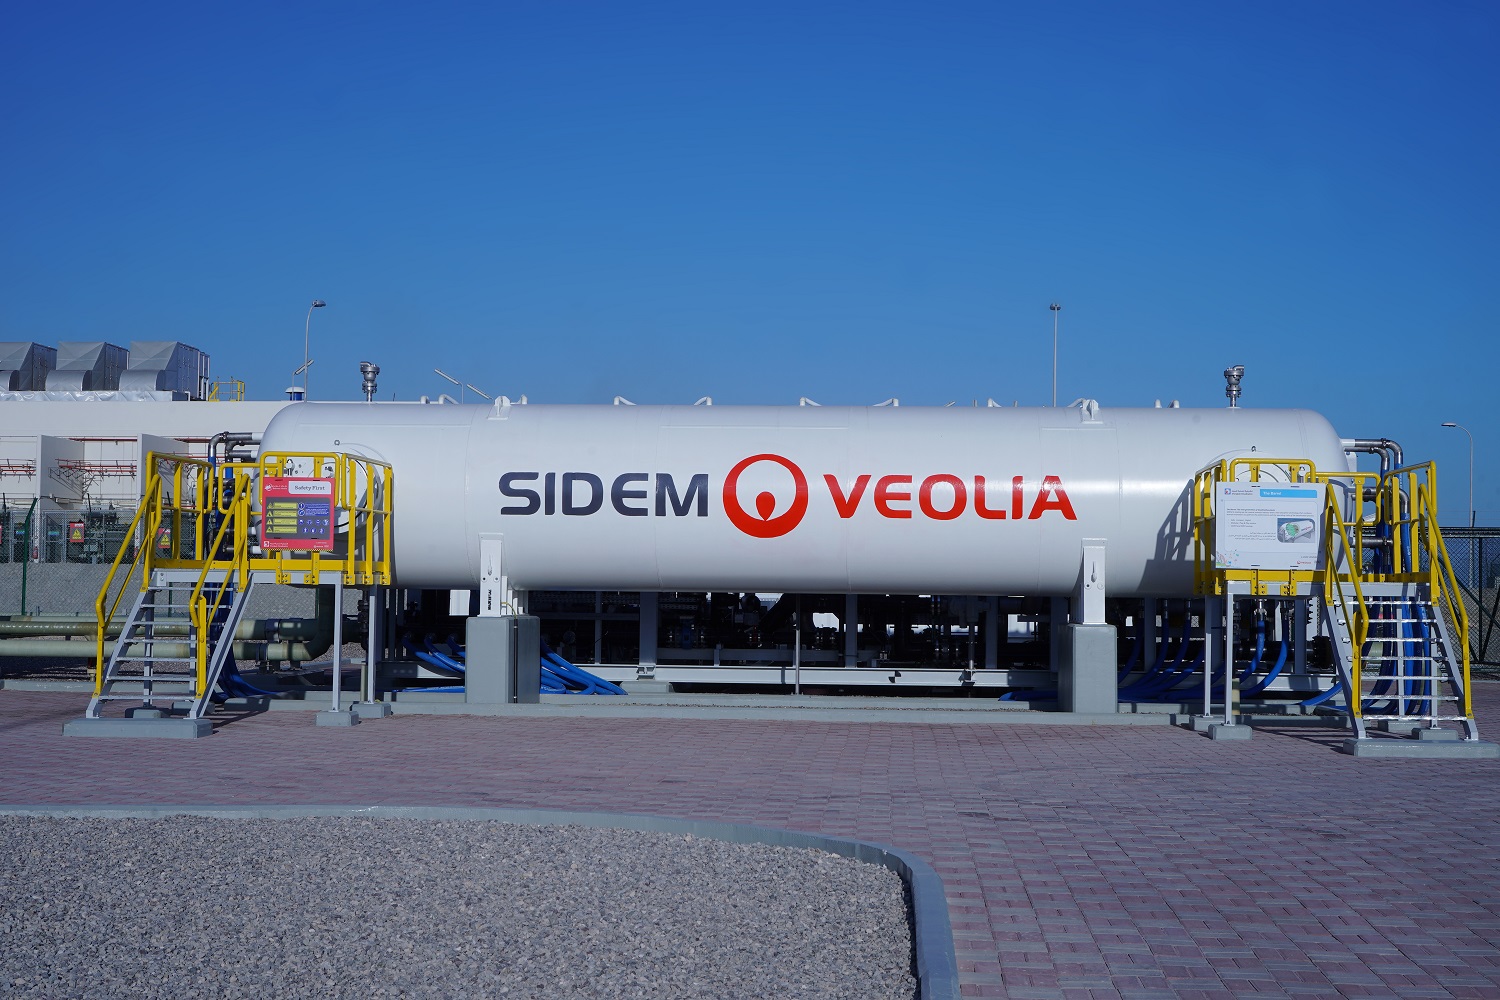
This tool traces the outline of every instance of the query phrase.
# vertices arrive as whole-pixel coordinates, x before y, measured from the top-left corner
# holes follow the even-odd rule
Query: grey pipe
[[[264,641],[286,640],[291,641],[316,642],[321,634],[317,619],[248,619],[240,622],[233,637],[237,640]],[[0,637],[93,636],[97,635],[97,623],[90,619],[76,620],[22,621],[12,620],[0,620]],[[187,621],[159,622],[154,624],[154,634],[158,636],[181,637],[190,634],[191,626]],[[111,620],[106,630],[106,637],[117,637],[127,623],[122,619]]]
[[[343,610],[336,607],[333,586],[319,585],[315,590],[315,619],[261,619],[244,622],[236,630],[234,658],[265,663],[284,661],[309,662],[325,655],[332,646],[334,635],[333,615]],[[35,623],[9,621],[0,623],[0,636],[17,633],[4,626],[19,626],[30,631],[21,633],[31,637],[0,639],[0,656],[75,658],[81,655],[92,658],[92,651],[80,653],[71,642],[33,637],[39,634],[92,636],[97,634],[97,624],[80,622]],[[189,643],[157,641],[153,651],[160,655],[186,657],[192,655]],[[187,634],[188,623],[156,625],[160,629]],[[113,655],[115,641],[106,641],[105,656]],[[138,644],[132,641],[127,648],[134,649]],[[278,637],[273,640],[267,639],[272,633]]]
[[[1380,456],[1381,465],[1380,474],[1383,478],[1395,469],[1401,468],[1404,464],[1403,453],[1399,444],[1387,438],[1373,439],[1356,439],[1344,441],[1346,452],[1368,453]]]
[[[94,659],[94,646],[93,642],[31,638],[0,639],[0,656],[44,658]],[[247,641],[235,641],[233,651],[236,659],[265,663],[284,661],[310,662],[324,655],[329,647],[318,648],[312,644],[300,642],[281,642],[259,643]],[[185,658],[192,655],[190,644],[183,642],[166,642],[157,640],[153,646],[153,655]],[[113,655],[116,641],[106,641],[104,648],[105,657]],[[143,643],[132,641],[127,648],[134,652]]]

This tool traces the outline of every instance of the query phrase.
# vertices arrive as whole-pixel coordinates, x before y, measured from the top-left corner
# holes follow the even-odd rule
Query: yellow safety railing
[[[134,573],[140,570],[142,581],[150,580],[144,568],[150,545],[149,541],[155,537],[160,518],[162,480],[152,454],[146,464],[147,473],[141,503],[125,534],[123,542],[107,574],[96,600],[97,631],[94,676],[94,696],[101,695],[104,677],[106,631],[124,597],[129,591],[128,583]],[[127,554],[131,555],[121,585],[111,602],[110,591]],[[145,545],[139,542],[142,538],[149,540]],[[126,638],[122,632],[119,642]]]
[[[1462,681],[1462,711],[1466,718],[1473,718],[1470,677],[1469,625],[1465,604],[1438,524],[1435,469],[1429,464],[1423,481],[1413,480],[1412,499],[1413,510],[1419,512],[1419,528],[1417,542],[1426,558],[1432,593],[1441,613],[1445,613],[1455,632],[1453,639],[1461,659]]]
[[[1358,501],[1354,505],[1357,514],[1352,518],[1346,518],[1332,489],[1325,491],[1325,521],[1322,581],[1325,603],[1337,607],[1347,626],[1350,638],[1350,674],[1352,691],[1346,692],[1351,711],[1357,717],[1362,715],[1362,675],[1364,648],[1368,638],[1371,616],[1361,582],[1363,576],[1359,540],[1366,520],[1357,512],[1362,508]],[[1341,565],[1346,569],[1342,572],[1337,568]]]
[[[231,589],[229,585],[236,573],[240,574],[241,587],[247,578],[249,545],[249,496],[254,481],[247,475],[238,478],[231,490],[227,507],[222,502],[225,491],[221,490],[214,500],[215,509],[223,511],[221,522],[208,550],[216,557],[205,562],[189,599],[190,618],[197,641],[195,648],[196,691],[201,698],[206,686],[209,661],[209,636],[211,625]],[[211,606],[203,593],[210,576],[216,570],[224,572],[215,590]],[[218,558],[227,536],[234,538],[228,560]]]
[[[1311,581],[1317,576],[1313,571],[1251,569],[1219,569],[1215,542],[1214,517],[1214,487],[1223,482],[1262,482],[1268,474],[1275,474],[1278,482],[1299,483],[1319,481],[1319,476],[1313,463],[1307,460],[1270,458],[1238,458],[1219,462],[1196,473],[1192,490],[1192,516],[1195,593],[1217,595],[1223,593],[1230,580],[1250,582],[1252,594],[1263,595],[1275,584],[1289,589],[1297,583]]]
[[[209,382],[207,401],[243,401],[245,397],[245,381],[236,379],[223,379]]]
[[[226,586],[238,572],[242,587],[254,572],[270,572],[277,583],[319,584],[327,573],[338,573],[346,585],[388,585],[391,581],[393,473],[388,464],[342,453],[267,453],[254,463],[215,461],[154,452],[147,455],[142,502],[125,536],[135,544],[122,545],[95,600],[97,618],[95,696],[102,692],[106,626],[118,611],[132,577],[139,572],[139,588],[146,591],[157,568],[199,571],[189,602],[191,623],[198,638],[196,657],[200,693],[206,680],[209,629],[230,588]],[[333,487],[330,515],[340,519],[334,526],[334,548],[329,551],[257,548],[255,530],[263,478],[281,475],[330,479]],[[211,602],[205,594],[215,573],[222,574]],[[117,578],[123,582],[111,599]]]
[[[1436,517],[1436,465],[1427,462],[1381,474],[1365,472],[1321,473],[1310,461],[1267,458],[1236,458],[1200,470],[1191,486],[1195,589],[1198,594],[1222,595],[1231,581],[1249,581],[1252,594],[1263,595],[1279,583],[1287,594],[1299,582],[1321,587],[1324,599],[1345,617],[1352,643],[1350,676],[1354,686],[1350,709],[1357,717],[1364,713],[1361,696],[1363,649],[1369,635],[1371,616],[1362,585],[1369,583],[1414,583],[1427,585],[1433,602],[1453,625],[1462,678],[1464,715],[1472,716],[1467,615]],[[1218,568],[1214,529],[1214,490],[1220,482],[1259,481],[1270,471],[1278,481],[1322,483],[1325,487],[1323,566],[1315,571]]]

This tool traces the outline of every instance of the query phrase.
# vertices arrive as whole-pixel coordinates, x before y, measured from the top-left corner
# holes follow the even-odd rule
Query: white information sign
[[[1321,568],[1324,497],[1324,484],[1220,483],[1215,500],[1216,566],[1221,569],[1311,570]]]

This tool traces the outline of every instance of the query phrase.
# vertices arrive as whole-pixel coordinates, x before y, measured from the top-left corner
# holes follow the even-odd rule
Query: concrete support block
[[[1117,629],[1111,625],[1068,625],[1064,631],[1064,654],[1059,665],[1059,706],[1063,712],[1094,714],[1115,714],[1118,709],[1118,682]]]
[[[326,727],[345,728],[354,726],[359,724],[360,718],[354,713],[350,711],[339,711],[325,710],[316,713],[316,725],[320,727]]]
[[[209,736],[212,732],[212,722],[208,719],[170,718],[85,718],[73,719],[63,725],[63,734],[70,736],[194,739]]]
[[[1346,739],[1340,748],[1341,752],[1359,757],[1423,759],[1500,759],[1500,744],[1492,742],[1463,740],[1453,741],[1425,741],[1406,739],[1367,739]]]
[[[1221,722],[1212,724],[1209,728],[1209,737],[1214,740],[1251,740],[1254,731],[1250,726],[1242,724],[1227,724]]]
[[[384,702],[357,702],[352,707],[353,714],[361,721],[367,721],[389,717],[393,712],[392,706]]]
[[[540,699],[540,620],[534,616],[507,615],[506,616],[469,618],[466,629],[465,702],[472,704],[538,704]]]

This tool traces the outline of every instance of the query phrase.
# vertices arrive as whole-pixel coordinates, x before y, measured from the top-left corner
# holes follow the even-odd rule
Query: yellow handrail
[[[1345,617],[1352,645],[1349,674],[1353,687],[1349,708],[1356,719],[1363,716],[1362,668],[1372,617],[1364,592],[1364,583],[1426,584],[1433,604],[1455,626],[1458,662],[1454,668],[1462,671],[1463,714],[1472,717],[1467,614],[1436,516],[1436,471],[1433,463],[1417,464],[1380,474],[1368,472],[1320,473],[1306,460],[1239,458],[1219,462],[1200,471],[1193,482],[1192,509],[1196,592],[1203,594],[1223,594],[1229,579],[1248,579],[1260,587],[1265,570],[1220,570],[1215,563],[1213,524],[1216,483],[1241,479],[1258,480],[1267,466],[1278,467],[1289,481],[1314,481],[1325,485],[1324,566],[1317,572],[1276,574],[1271,582],[1282,576],[1321,585],[1325,601]],[[1373,565],[1363,564],[1364,554],[1372,549],[1378,554]]]
[[[155,569],[185,569],[198,571],[188,604],[190,621],[198,640],[195,656],[199,693],[207,683],[208,632],[227,594],[221,585],[211,602],[204,594],[212,573],[221,572],[226,583],[238,572],[242,585],[256,571],[273,572],[278,582],[320,583],[326,571],[340,572],[347,585],[392,583],[391,552],[394,479],[389,464],[342,453],[270,453],[253,463],[222,462],[151,452],[146,457],[143,498],[125,537],[137,539],[124,579],[139,571],[141,590],[148,590]],[[261,477],[288,474],[290,465],[334,481],[333,507],[349,518],[341,552],[270,550],[252,556],[250,532],[258,501]],[[95,601],[97,619],[94,696],[103,694],[106,630],[124,597],[124,585],[111,601],[110,593],[129,548],[122,544]],[[164,529],[171,545],[167,551],[157,552],[158,539]],[[222,518],[210,538],[208,516],[214,512]],[[233,540],[227,560],[216,557],[230,536]]]
[[[197,638],[195,653],[195,666],[197,677],[196,693],[201,697],[207,683],[209,635],[211,624],[221,605],[228,587],[221,585],[216,588],[215,598],[211,607],[202,594],[211,571],[220,566],[220,561],[210,558],[205,563],[189,599],[190,616]],[[244,518],[236,515],[249,506],[241,502],[248,496],[252,480],[248,477],[238,477],[230,503],[230,511],[222,520],[208,551],[211,555],[219,552],[227,532],[233,527],[235,540],[229,565],[224,578],[225,584],[239,571],[242,587],[245,580],[248,533],[245,529]],[[219,498],[211,495],[208,505],[218,508]],[[222,489],[216,478],[214,493],[221,493]],[[199,537],[203,534],[199,517]]]
[[[134,552],[125,578],[127,582],[140,564],[149,558],[155,535],[149,529],[152,519],[152,512],[160,503],[161,480],[154,465],[148,461],[147,474],[142,501],[124,536],[126,540],[135,539]],[[96,600],[97,631],[94,670],[94,693],[96,697],[102,693],[105,661],[104,650],[108,623],[112,620],[128,588],[122,584],[111,604],[108,599],[111,588],[129,546],[122,543],[107,573]],[[144,518],[149,528],[144,536],[136,534]],[[142,572],[143,590],[150,573]],[[117,641],[126,641],[123,632]]]
[[[1363,523],[1362,516],[1351,522],[1345,520],[1332,493],[1325,493],[1325,565],[1323,579],[1325,602],[1337,605],[1345,617],[1351,641],[1350,672],[1352,689],[1348,694],[1349,708],[1352,715],[1361,719],[1363,706],[1362,669],[1364,646],[1368,636],[1369,612],[1360,581],[1362,567],[1350,542],[1348,528],[1354,527],[1357,534]],[[1354,599],[1352,609],[1343,587],[1345,576],[1352,585]],[[1338,557],[1342,553],[1347,573],[1338,572]],[[1335,545],[1333,536],[1337,536],[1342,552]]]
[[[1470,654],[1467,613],[1438,523],[1436,508],[1435,489],[1422,488],[1418,494],[1424,516],[1429,566],[1433,579],[1433,590],[1439,594],[1443,607],[1455,628],[1454,642],[1458,646],[1462,673],[1462,709],[1465,717],[1472,718],[1472,707],[1470,677]]]

